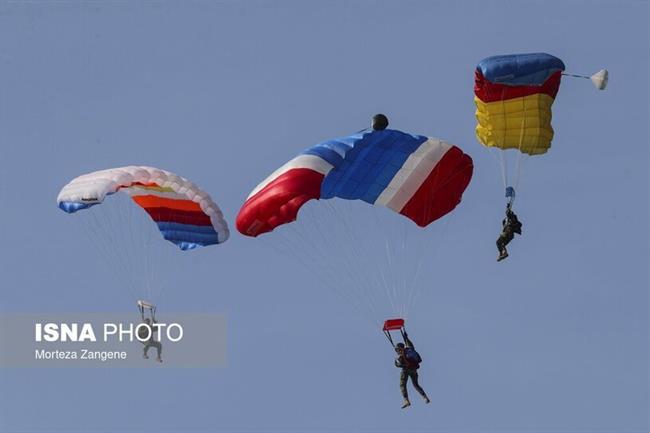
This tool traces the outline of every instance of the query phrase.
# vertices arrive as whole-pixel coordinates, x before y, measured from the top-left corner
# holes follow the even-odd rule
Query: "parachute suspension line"
[[[435,232],[433,236],[424,236],[424,252],[432,251],[433,261],[434,262],[438,261],[439,255],[449,226],[453,218],[453,212],[443,217],[445,221],[442,222],[442,226]],[[421,292],[421,288],[418,284],[418,280],[425,255],[423,252],[418,255],[419,259],[417,265],[416,270],[413,274],[413,279],[411,285],[411,289],[409,292],[407,307],[407,311],[416,304],[415,303]],[[446,184],[452,181],[453,177],[444,184],[439,187],[444,188]],[[432,248],[431,244],[437,237],[437,241]],[[430,207],[434,205],[430,201],[427,205]],[[461,173],[457,173],[456,176],[460,174]]]
[[[378,266],[366,266],[360,259],[369,255],[369,252],[360,251],[359,246],[368,242],[362,242],[361,236],[357,233],[363,233],[352,228],[349,215],[354,214],[348,210],[342,213],[337,210],[334,202],[327,203],[337,220],[341,222],[346,231],[345,234],[346,242],[350,242],[352,259],[357,259],[357,268],[354,273],[365,283],[362,287],[362,294],[370,303],[375,313],[375,320],[380,318],[377,312],[379,300],[375,286],[383,284],[384,292],[388,294],[389,287],[382,267]],[[374,234],[383,234],[378,225],[378,216],[376,212],[368,212],[370,215],[366,221],[374,223],[375,227],[368,230],[372,235],[367,239],[382,239]],[[336,203],[348,207],[354,207],[354,203],[346,200],[337,200]],[[366,278],[363,276],[363,272],[358,272],[364,269],[368,269]],[[363,211],[372,211],[365,206],[360,206]],[[374,282],[370,281],[369,275],[374,277]],[[378,250],[382,245],[377,245]]]
[[[395,230],[393,233],[400,234],[396,240],[392,240],[387,237],[385,243],[388,265],[385,269],[389,272],[391,279],[390,287],[391,291],[391,305],[393,305],[393,311],[400,316],[405,314],[404,296],[405,292],[404,283],[406,279],[405,277],[408,271],[407,267],[403,260],[405,256],[405,242],[408,234],[404,219],[397,217],[399,221]],[[374,214],[379,218],[385,218],[394,217],[397,215],[386,215],[385,217],[378,212]],[[382,214],[387,214],[387,209],[380,209]],[[385,227],[390,227],[392,224],[381,224]],[[400,279],[400,275],[404,276]]]
[[[147,300],[152,301],[153,297],[152,281],[152,277],[149,272],[150,244],[148,244],[147,239],[145,232],[140,232],[143,248],[142,248],[144,257],[142,258],[143,264],[143,282],[142,280],[143,287],[142,289],[145,294],[146,292]],[[131,213],[128,218],[131,220],[131,224],[134,224]],[[160,215],[156,212],[155,219]],[[131,206],[128,211],[131,212]]]
[[[517,169],[514,184],[514,188],[516,192],[519,188],[521,178],[521,174],[526,161],[528,160],[529,155],[527,154],[523,154],[520,152],[518,156]],[[513,196],[513,200],[514,202],[514,198]]]
[[[404,283],[405,287],[403,301],[404,305],[401,317],[406,318],[414,305],[414,301],[421,292],[422,288],[418,283],[418,278],[425,256],[430,259],[429,254],[431,250],[431,241],[436,236],[429,236],[431,229],[427,227],[421,229],[422,231],[421,235],[416,237],[418,242],[408,243],[417,246],[421,248],[416,253],[417,259],[415,264],[415,268],[409,272],[404,272]],[[425,205],[425,210],[428,214],[433,206],[433,200],[429,199]],[[438,183],[439,173],[436,173],[436,178],[433,183]],[[440,227],[435,226],[438,230],[434,230],[434,235],[439,233]],[[445,184],[440,187],[444,188]]]
[[[514,179],[513,180],[512,185],[508,185],[506,188],[506,197],[508,197],[508,204],[512,205],[514,203],[516,191],[518,187],[521,170],[521,163],[522,151],[521,151],[525,135],[526,123],[526,112],[525,99],[522,99],[522,118],[521,122],[517,156],[516,158]]]
[[[345,291],[341,289],[341,282],[335,278],[339,273],[328,271],[327,265],[328,261],[326,256],[319,247],[319,242],[328,242],[322,237],[314,242],[307,238],[296,225],[291,224],[287,226],[288,230],[294,233],[294,237],[299,237],[298,242],[292,241],[284,237],[285,242],[290,249],[294,251],[294,255],[298,257],[306,268],[312,272],[328,286],[344,298],[347,298],[348,302],[354,302]],[[314,227],[314,230],[319,230],[317,222],[312,218],[308,219]],[[305,251],[298,251],[301,244]],[[318,266],[313,264],[319,263],[325,266]]]
[[[286,229],[293,232],[295,237],[300,237],[299,241],[292,241],[286,237],[282,227],[275,230],[274,236],[281,240],[277,246],[275,242],[270,242],[271,247],[284,256],[296,259],[309,271],[315,276],[326,286],[332,289],[333,292],[339,296],[346,302],[351,305],[356,309],[362,311],[361,306],[356,304],[353,298],[346,291],[341,289],[341,283],[334,278],[335,273],[329,272],[313,263],[327,263],[320,259],[314,259],[314,254],[317,250],[310,249],[310,245],[306,245],[306,248],[298,248],[296,243],[300,242],[307,242],[299,231],[289,227],[292,224],[288,224]]]
[[[132,286],[132,295],[136,298],[144,294],[151,300],[149,293],[145,292],[142,279],[146,277],[146,268],[139,265],[146,259],[147,253],[141,245],[140,239],[143,235],[141,231],[146,229],[143,223],[138,224],[141,227],[136,227],[136,216],[133,208],[137,206],[127,194],[115,194],[111,199],[111,203],[105,203],[110,206],[105,214],[107,218],[110,218],[114,227],[110,230],[115,236],[125,238],[118,242],[112,241],[111,244],[118,250],[116,256],[125,263],[125,267],[129,268],[129,274]],[[138,215],[142,218],[148,220],[148,215]],[[122,244],[123,248],[118,249],[118,244]],[[122,232],[122,236],[118,235]]]
[[[506,151],[505,149],[501,152],[499,152],[501,159],[502,176],[504,180],[504,188],[507,188],[509,185],[508,165],[506,156]],[[503,137],[507,137],[507,127],[506,108],[505,101],[506,91],[503,87],[500,100],[502,109],[503,123],[502,131]]]
[[[508,162],[506,157],[507,155],[505,151],[504,151],[499,152],[502,174],[503,184],[506,188],[509,183]]]
[[[396,287],[394,283],[389,286],[387,285],[386,280],[383,269],[379,269],[384,283],[384,288],[391,305],[392,311],[400,315],[404,313],[400,310],[396,304],[395,300],[397,300]],[[385,240],[386,246],[385,250],[386,254],[387,268],[390,272],[393,268],[392,262],[389,241]],[[392,271],[391,274],[395,274]]]
[[[103,228],[105,233],[110,237],[110,233],[121,241],[119,242],[112,240],[107,243],[115,248],[115,256],[124,263],[124,267],[128,270],[127,276],[130,281],[130,289],[133,297],[137,298],[139,293],[143,293],[141,285],[140,277],[142,270],[138,271],[136,251],[139,244],[137,241],[139,235],[137,228],[134,227],[132,208],[135,205],[127,195],[117,193],[110,198],[110,203],[105,203],[108,207],[101,214],[108,222]]]
[[[276,229],[278,235],[283,234],[282,229],[286,227],[298,241],[291,241],[283,236],[283,240],[287,247],[284,253],[288,251],[300,261],[306,269],[310,271],[336,294],[364,316],[374,325],[377,325],[372,318],[376,317],[376,309],[373,302],[363,303],[359,301],[360,296],[351,296],[355,293],[359,294],[366,282],[355,275],[354,269],[351,269],[352,264],[360,259],[358,254],[351,255],[341,244],[334,246],[337,228],[341,229],[340,224],[332,228],[332,232],[325,235],[322,228],[328,226],[318,219],[326,220],[327,212],[315,212],[312,208],[311,203],[301,209],[301,218],[305,224],[288,224]],[[338,258],[343,260],[342,263],[336,263],[336,256],[327,256],[327,250],[337,252]],[[333,210],[321,205],[326,202],[324,200],[312,205],[319,205],[319,210],[328,209],[332,214]],[[342,220],[331,217],[329,223],[339,222]],[[348,244],[353,243],[347,238]]]
[[[151,224],[151,217],[126,194],[121,194],[119,192],[108,196],[104,203],[79,212],[75,215],[81,222],[81,226],[100,257],[104,262],[104,268],[114,284],[118,285],[136,300],[145,297],[150,301],[158,292],[161,277],[157,275],[155,264],[163,259],[163,254],[173,249],[162,237],[155,224]]]
[[[122,257],[125,257],[127,265],[131,268],[131,274],[134,278],[137,273],[136,259],[135,255],[137,246],[140,245],[138,238],[142,235],[135,226],[133,207],[137,205],[125,194],[120,194],[111,205],[114,205],[120,219],[118,222],[119,226],[114,229],[119,230],[126,230],[127,232],[125,244],[126,248],[123,248]],[[148,301],[151,301],[151,294],[142,287],[137,287],[138,284],[143,286],[143,281],[137,281],[132,289],[137,298],[139,292],[144,293]],[[145,280],[148,279],[147,274],[147,270],[144,265],[140,271],[144,276]],[[146,251],[142,250],[140,260],[146,260]]]
[[[364,268],[361,259],[365,256],[358,249],[359,240],[354,230],[350,228],[346,212],[338,212],[336,206],[345,206],[347,202],[343,200],[336,200],[336,204],[327,200],[323,200],[321,205],[325,211],[317,212],[312,209],[312,213],[319,215],[312,218],[316,223],[316,227],[322,236],[329,244],[328,251],[336,251],[337,256],[344,262],[338,266],[332,265],[331,275],[339,275],[339,269],[345,269],[348,278],[343,278],[339,289],[346,293],[353,292],[356,298],[355,302],[360,305],[365,304],[361,301],[364,297],[368,301],[366,308],[371,311],[372,316],[377,315],[377,308],[373,294],[372,285],[368,278],[359,271]],[[338,222],[329,232],[329,236],[321,229],[334,222]]]
[[[163,238],[156,228],[154,231],[154,225],[148,224],[145,226],[135,231],[141,235],[140,241],[143,246],[144,256],[143,261],[143,265],[145,272],[144,290],[147,294],[150,300],[154,300],[157,305],[161,303],[161,297],[164,292],[164,278],[156,278],[156,260],[163,259],[162,262],[171,264],[171,260],[167,260],[171,252],[170,243]],[[138,207],[130,206],[129,209],[132,213],[130,219],[133,224],[136,221],[134,213],[141,213],[146,219],[149,224],[149,215]],[[155,220],[159,220],[160,214],[155,215]]]
[[[122,263],[118,261],[116,257],[109,252],[108,243],[100,232],[102,226],[97,222],[97,218],[95,214],[95,210],[91,208],[86,210],[87,214],[83,214],[79,213],[75,215],[81,222],[81,226],[87,237],[94,246],[101,259],[105,262],[103,267],[105,268],[108,277],[116,283],[123,285],[129,280],[125,278],[126,269],[123,268]]]
[[[379,283],[383,284],[384,292],[390,303],[391,314],[402,316],[405,312],[404,300],[406,291],[405,286],[406,277],[408,270],[405,262],[398,260],[405,257],[406,242],[408,233],[406,220],[402,217],[383,207],[370,213],[369,219],[375,227],[370,230],[373,234],[372,238],[384,241],[377,244],[377,251],[385,252],[375,264],[377,274],[381,276]],[[385,228],[394,226],[389,220],[396,220],[397,226],[395,230],[387,233]],[[399,231],[401,223],[403,229]],[[401,279],[400,275],[405,275]]]
[[[500,171],[503,188],[506,188],[507,184],[507,180],[506,175],[507,169],[505,165],[505,161],[503,155],[504,151],[502,151],[498,148],[493,147],[489,147],[488,152],[494,159],[500,168]]]
[[[107,212],[102,209],[98,209],[96,205],[95,207],[85,210],[89,213],[80,215],[83,221],[82,225],[87,229],[94,244],[99,252],[110,265],[108,271],[116,281],[115,274],[119,275],[121,281],[116,282],[124,285],[130,290],[134,289],[132,280],[128,277],[131,275],[128,263],[119,259],[120,255],[117,244],[113,242],[109,233],[115,224],[115,221],[111,222]]]
[[[125,262],[125,266],[129,268],[129,275],[131,276],[133,297],[138,298],[144,294],[149,302],[152,300],[150,291],[147,282],[149,278],[147,274],[148,270],[146,265],[149,254],[142,240],[148,227],[144,225],[143,221],[149,222],[149,216],[144,214],[136,215],[134,207],[139,207],[131,198],[127,193],[122,194],[117,194],[111,199],[111,203],[106,203],[111,206],[109,213],[113,212],[116,216],[112,223],[117,225],[111,230],[116,236],[118,232],[123,232],[123,247],[117,253],[117,257],[119,257]],[[117,249],[117,243],[113,242]],[[140,219],[138,224],[136,218]]]
[[[401,283],[403,287],[402,292],[404,294],[401,298],[400,309],[400,317],[406,317],[408,314],[408,309],[407,302],[408,294],[413,287],[409,287],[408,280],[408,272],[404,272],[403,277],[401,279]],[[403,258],[407,256],[406,244],[409,237],[409,232],[406,224],[406,220],[403,219],[402,223],[403,233],[400,244],[401,248],[401,253],[397,255]],[[419,251],[417,254],[418,258],[417,262],[421,262],[421,255]],[[410,242],[409,240],[409,245],[413,245]]]
[[[427,247],[424,251],[432,251],[431,262],[437,262],[440,256],[441,246],[443,242],[453,215],[447,215],[439,232],[434,233],[428,237],[425,244]],[[420,260],[412,279],[411,287],[413,287],[409,294],[407,307],[407,311],[414,307],[422,291],[418,284],[418,280],[422,269],[423,260]],[[437,243],[433,241],[437,238]]]
[[[348,215],[353,214],[349,210],[342,213],[337,210],[334,203],[327,202],[327,205],[336,218],[337,221],[341,221],[344,228],[346,230],[345,235],[346,240],[351,246],[351,261],[356,259],[357,265],[357,269],[353,270],[353,273],[358,276],[364,282],[361,292],[370,303],[375,313],[375,320],[377,317],[377,307],[378,299],[374,285],[383,283],[386,291],[388,287],[385,281],[385,276],[382,268],[377,269],[376,273],[372,274],[377,281],[371,282],[367,275],[364,279],[362,273],[358,271],[366,268],[360,258],[368,256],[358,248],[362,243],[360,237],[351,225],[350,217]],[[337,200],[336,203],[344,207],[346,206],[351,207],[355,206],[352,202],[345,200]],[[375,223],[377,222],[376,216],[376,212],[370,212]],[[369,240],[381,237],[370,236]],[[361,208],[365,210],[371,210],[364,207]],[[381,276],[382,280],[379,280],[378,274]],[[378,229],[374,231],[380,232]]]
[[[390,238],[390,233],[383,233],[380,227],[385,225],[380,222],[381,214],[385,209],[375,209],[376,212],[369,212],[367,229],[371,234],[369,239],[383,239],[383,242],[378,242],[377,245],[368,245],[368,247],[376,252],[381,251],[380,261],[376,261],[373,267],[376,273],[379,277],[376,283],[383,290],[384,294],[390,305],[391,313],[396,313],[398,311],[395,281],[393,277],[395,272],[392,257]],[[377,238],[373,234],[380,234]]]

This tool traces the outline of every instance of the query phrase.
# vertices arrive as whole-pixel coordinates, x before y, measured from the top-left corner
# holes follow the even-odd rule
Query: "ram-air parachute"
[[[522,155],[540,155],[549,151],[554,135],[552,124],[552,105],[558,93],[562,76],[566,75],[590,79],[596,88],[602,90],[606,87],[608,79],[607,70],[602,70],[590,77],[564,73],[565,65],[561,59],[545,53],[502,55],[489,57],[481,61],[476,68],[474,88],[477,120],[476,135],[479,142],[487,147],[497,149],[502,171],[502,177],[509,202],[513,201],[520,174]],[[508,161],[507,151],[516,152],[514,164]]]
[[[142,166],[129,166],[98,171],[78,176],[62,188],[57,199],[58,207],[68,213],[78,215],[78,219],[99,251],[103,253],[108,266],[119,282],[131,286],[139,298],[146,297],[148,301],[156,301],[155,296],[160,293],[165,278],[157,278],[159,272],[173,268],[177,264],[171,257],[177,257],[178,252],[225,242],[229,236],[228,226],[219,208],[207,193],[185,178],[161,169]],[[165,239],[179,248],[167,243]]]
[[[430,238],[423,229],[453,210],[459,203],[472,175],[473,167],[471,158],[455,146],[438,139],[386,129],[382,130],[365,130],[356,134],[323,142],[304,151],[275,171],[252,191],[240,210],[236,220],[237,229],[244,235],[255,237],[271,231],[267,236],[269,244],[295,257],[350,303],[370,312],[373,320],[378,321],[388,315],[405,315],[418,287],[417,274],[424,261],[430,267],[433,262],[433,249],[423,250],[424,241]]]

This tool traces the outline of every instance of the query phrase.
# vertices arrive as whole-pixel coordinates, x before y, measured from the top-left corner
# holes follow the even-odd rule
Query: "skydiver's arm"
[[[412,342],[408,337],[408,336],[406,332],[402,332],[402,337],[403,335],[404,342],[406,346],[414,349],[414,346]]]

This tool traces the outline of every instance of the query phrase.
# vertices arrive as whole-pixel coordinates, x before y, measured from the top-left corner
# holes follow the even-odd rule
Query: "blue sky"
[[[649,227],[649,58],[648,1],[491,1],[410,1],[0,2],[0,98],[1,312],[127,311],[132,305],[81,232],[55,206],[58,189],[82,172],[135,163],[162,167],[192,179],[212,194],[233,227],[233,238],[170,273],[165,299],[168,310],[220,312],[228,317],[228,368],[219,369],[5,369],[0,371],[0,432],[196,431],[269,431],[648,432]],[[462,147],[475,161],[475,175],[449,227],[408,326],[424,360],[420,377],[433,402],[399,411],[398,371],[384,337],[294,262],[234,232],[234,217],[248,192],[263,178],[305,146],[362,129],[376,111],[389,114],[393,128],[439,137]],[[611,76],[609,89],[599,93],[585,80],[565,79],[553,109],[556,138],[548,155],[527,160],[516,206],[524,223],[524,235],[513,242],[510,259],[497,265],[494,243],[504,206],[497,162],[474,138],[473,70],[478,61],[492,54],[545,51],[564,59],[569,72],[588,74],[607,66]]]

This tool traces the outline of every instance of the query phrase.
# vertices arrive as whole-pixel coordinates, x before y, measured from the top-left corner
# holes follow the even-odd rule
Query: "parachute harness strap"
[[[383,331],[388,340],[394,348],[396,347],[389,330],[385,330]],[[403,325],[399,330],[402,337],[403,341],[406,342],[405,335],[406,331],[405,329],[405,325]]]
[[[391,334],[390,336],[390,331],[385,330],[384,333],[387,338],[393,347],[394,349],[395,345],[393,341]]]

